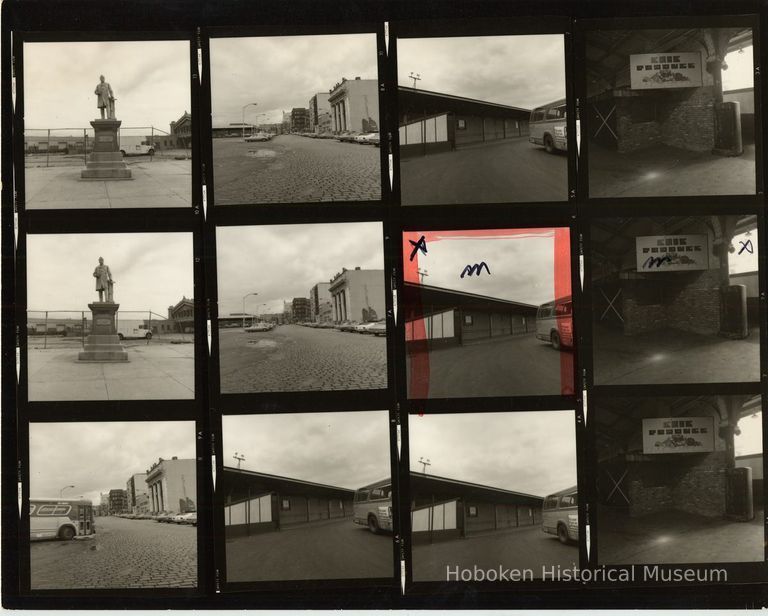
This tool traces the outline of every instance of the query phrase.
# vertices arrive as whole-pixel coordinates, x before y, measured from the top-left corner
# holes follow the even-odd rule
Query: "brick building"
[[[593,293],[595,304],[593,315],[596,327],[620,332],[627,336],[636,336],[662,330],[677,330],[704,335],[744,339],[757,324],[757,310],[750,310],[750,294],[757,293],[757,289],[743,283],[743,275],[731,280],[729,261],[735,251],[734,240],[736,236],[757,228],[754,216],[700,216],[696,217],[662,218],[604,219],[593,224],[592,248],[593,254]]]
[[[356,321],[363,322],[374,321],[384,318],[386,309],[385,305],[384,270],[364,270],[357,267],[353,270],[348,270],[344,268],[331,279],[329,289],[333,310],[333,321],[338,323],[344,321]]]
[[[321,282],[313,286],[309,291],[311,310],[311,320],[319,323],[331,321],[333,317],[333,312],[331,298],[329,289],[331,284],[327,282]]]
[[[365,133],[378,131],[379,121],[379,109],[378,98],[379,94],[378,83],[376,79],[362,79],[356,76],[354,80],[348,80],[344,78],[329,91],[328,100],[331,109],[332,129],[334,133],[349,131],[361,132]]]
[[[329,102],[329,94],[320,92],[315,94],[310,98],[308,106],[309,116],[309,132],[324,133],[332,131],[332,123],[330,106]]]
[[[293,108],[291,112],[291,131],[295,133],[308,132],[310,129],[309,114],[309,110],[305,108]]]
[[[143,496],[147,497],[146,474],[144,473],[139,473],[131,475],[126,484],[126,493],[128,510],[134,513],[138,511],[138,506]]]
[[[308,322],[312,320],[312,312],[310,300],[309,298],[294,298],[291,304],[292,308],[291,309],[293,321],[301,323],[304,322]]]
[[[161,458],[146,471],[146,480],[150,511],[154,513],[161,512],[183,513],[196,511],[196,459],[179,459],[174,456],[169,461]]]
[[[590,142],[621,153],[630,153],[660,144],[690,151],[735,155],[743,153],[734,144],[733,132],[741,130],[734,106],[723,106],[722,71],[727,70],[725,58],[729,51],[751,44],[751,28],[703,28],[680,30],[644,30],[628,31],[603,29],[589,32],[586,38],[587,101],[585,107],[589,129],[588,135]]]
[[[109,491],[109,515],[115,515],[129,512],[130,510],[128,503],[127,493],[126,490],[118,489],[113,489]]]

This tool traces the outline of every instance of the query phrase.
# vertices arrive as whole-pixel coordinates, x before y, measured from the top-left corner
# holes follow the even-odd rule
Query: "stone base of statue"
[[[99,119],[90,122],[94,129],[95,133],[93,150],[89,156],[85,169],[81,171],[81,180],[128,180],[132,179],[131,171],[123,160],[123,156],[119,149],[118,130],[122,122],[114,119]]]
[[[78,360],[85,362],[129,362],[127,353],[121,343],[116,329],[115,316],[120,305],[112,302],[94,302],[88,305],[92,313],[92,323],[91,334],[87,337],[84,350],[79,353]]]

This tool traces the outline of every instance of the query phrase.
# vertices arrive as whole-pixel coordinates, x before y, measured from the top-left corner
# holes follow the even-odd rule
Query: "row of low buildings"
[[[28,130],[25,134],[25,154],[83,154],[92,150],[94,143],[92,133],[93,129],[84,127],[82,134],[57,134],[58,129],[36,129]],[[170,123],[170,133],[150,126],[150,133],[141,135],[135,134],[127,134],[127,126],[117,133],[120,145],[125,148],[141,144],[148,145],[152,144],[158,151],[176,149],[191,149],[192,141],[192,117],[189,112],[185,111],[180,117]],[[72,129],[65,129],[70,133]]]
[[[284,301],[282,312],[255,315],[251,314],[236,313],[218,317],[219,327],[237,327],[244,323],[249,324],[256,319],[279,324],[313,322],[318,323],[352,321],[365,322],[376,321],[384,318],[386,308],[385,301],[384,270],[355,268],[351,270],[344,268],[328,281],[315,284],[309,291],[309,297],[294,298],[290,301]]]
[[[129,513],[157,513],[161,512],[182,513],[196,511],[196,461],[192,459],[180,459],[174,456],[169,461],[161,458],[143,473],[132,474],[127,481],[125,489],[113,489],[106,493],[101,493],[101,502],[97,512],[102,516]]]

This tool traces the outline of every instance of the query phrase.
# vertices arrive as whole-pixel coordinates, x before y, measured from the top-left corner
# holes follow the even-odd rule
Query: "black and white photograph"
[[[191,233],[152,233],[31,234],[27,238],[26,266],[27,270],[27,377],[29,401],[194,399],[194,343],[195,315],[193,269],[193,239]]]
[[[216,205],[372,201],[381,200],[381,182],[378,56],[376,33],[214,38],[210,40],[213,167]]]
[[[260,582],[269,581],[391,578],[394,572],[392,521],[393,501],[390,459],[389,414],[385,411],[325,412],[258,415],[224,416],[222,420],[224,467],[217,486],[224,499],[226,582]]]
[[[217,247],[219,361],[222,393],[242,393],[382,389],[387,387],[387,335],[382,227],[380,222],[219,227],[216,231]]]
[[[510,396],[517,395],[567,395],[573,393],[573,330],[569,228],[540,228],[409,231],[403,233],[403,252],[404,274],[402,303],[404,312],[408,397],[412,399]]]
[[[656,197],[702,195],[754,195],[756,191],[755,142],[755,103],[753,69],[753,33],[751,27],[726,26],[720,27],[669,29],[593,30],[585,34],[586,116],[588,123],[589,171],[589,196],[598,198],[619,197]]]
[[[518,582],[542,579],[544,568],[576,569],[579,561],[578,543],[579,539],[575,420],[573,411],[521,412],[409,415],[409,439],[413,581],[468,581],[466,572],[499,571],[499,567],[519,572]]]
[[[601,398],[595,405],[598,506],[597,528],[599,564],[631,565],[638,564],[761,562],[765,561],[762,418],[761,396],[735,395],[727,396]]]
[[[753,215],[675,217],[671,216],[596,219],[591,223],[592,297],[594,384],[599,385],[623,385],[760,381],[760,337],[757,218]]]
[[[29,432],[30,460],[29,508],[31,588],[35,590],[197,588],[197,496],[195,423],[190,421],[142,421],[138,422],[31,423]]]
[[[567,201],[568,182],[564,37],[560,34],[538,35],[473,36],[397,39],[398,108],[401,204],[406,205],[501,203],[528,201]]]
[[[82,209],[176,207],[191,207],[192,126],[190,88],[190,41],[28,42],[24,42],[24,174],[26,209]]]

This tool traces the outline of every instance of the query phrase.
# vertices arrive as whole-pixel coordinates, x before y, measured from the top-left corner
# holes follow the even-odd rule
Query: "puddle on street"
[[[248,344],[255,347],[264,349],[269,348],[273,348],[277,346],[277,342],[273,340],[266,339],[262,340],[249,340]]]
[[[262,158],[274,158],[276,155],[276,151],[267,149],[260,149],[258,150],[248,150],[247,154],[249,157]]]

